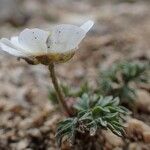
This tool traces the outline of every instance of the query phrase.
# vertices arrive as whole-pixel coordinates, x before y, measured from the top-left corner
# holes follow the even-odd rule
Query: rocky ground
[[[84,80],[88,80],[91,86],[95,86],[97,74],[100,69],[107,68],[114,62],[128,58],[132,60],[145,60],[150,61],[150,2],[145,0],[116,0],[112,1],[96,0],[85,0],[81,1],[77,0],[24,0],[0,0],[0,37],[8,37],[16,34],[26,27],[30,28],[35,27],[44,28],[48,29],[55,24],[59,23],[71,23],[79,25],[88,19],[92,19],[95,21],[95,25],[84,41],[80,46],[80,49],[72,60],[64,64],[58,64],[56,68],[60,80],[73,86],[79,86]],[[48,71],[46,67],[41,65],[35,66],[31,66],[22,61],[18,62],[16,58],[2,53],[0,56],[0,150],[53,150],[58,149],[55,140],[55,125],[60,119],[60,114],[56,107],[51,104],[48,98],[48,92],[52,85],[50,80]],[[124,140],[108,132],[103,132],[103,137],[105,142],[104,147],[105,150],[119,150],[123,149],[136,150],[150,150],[150,121],[149,117],[150,111],[150,90],[143,90],[139,89],[138,94],[137,106],[143,109],[135,116],[136,119],[130,118],[127,124],[127,133],[130,139]]]

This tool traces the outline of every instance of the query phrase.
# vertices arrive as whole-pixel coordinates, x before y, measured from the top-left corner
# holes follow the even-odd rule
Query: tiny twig
[[[52,62],[49,66],[50,75],[52,80],[53,85],[56,91],[57,98],[59,102],[59,104],[63,111],[65,111],[69,117],[71,114],[71,113],[65,101],[64,96],[62,92],[61,88],[58,83],[55,73],[54,65]]]

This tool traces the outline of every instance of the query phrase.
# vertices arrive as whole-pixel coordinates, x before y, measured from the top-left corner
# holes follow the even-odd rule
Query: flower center
[[[52,62],[56,62],[61,63],[65,62],[69,60],[74,56],[75,52],[71,52],[69,53],[59,53],[44,55],[36,56],[35,58],[37,59],[39,63],[46,65],[48,65],[52,63]]]

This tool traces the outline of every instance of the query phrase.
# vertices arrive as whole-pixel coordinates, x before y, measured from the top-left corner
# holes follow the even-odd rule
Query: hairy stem
[[[56,91],[58,101],[59,101],[60,108],[67,113],[68,117],[69,115],[70,117],[71,113],[65,101],[64,96],[62,92],[61,88],[58,83],[58,81],[55,74],[54,64],[52,62],[49,66],[50,75],[52,80],[53,85]]]

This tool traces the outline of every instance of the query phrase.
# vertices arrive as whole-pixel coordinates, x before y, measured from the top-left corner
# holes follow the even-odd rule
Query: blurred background
[[[16,35],[25,28],[36,28],[47,29],[56,24],[66,23],[80,25],[90,19],[95,21],[95,25],[80,45],[79,50],[72,60],[64,64],[58,64],[56,70],[59,77],[63,82],[73,86],[79,86],[84,80],[88,80],[90,85],[94,87],[96,83],[97,72],[98,70],[110,67],[112,63],[121,60],[129,59],[134,60],[150,60],[150,0],[0,0],[0,38]],[[19,62],[15,57],[5,54],[1,54],[0,57],[0,150],[9,150],[7,149],[18,150],[27,149],[28,146],[31,149],[48,149],[48,147],[53,148],[54,135],[51,131],[53,122],[59,119],[58,113],[48,119],[47,114],[53,113],[53,108],[48,99],[48,90],[52,87],[48,72],[46,67],[41,65],[35,66],[28,65],[22,60]],[[43,143],[40,145],[36,145],[39,143]]]

